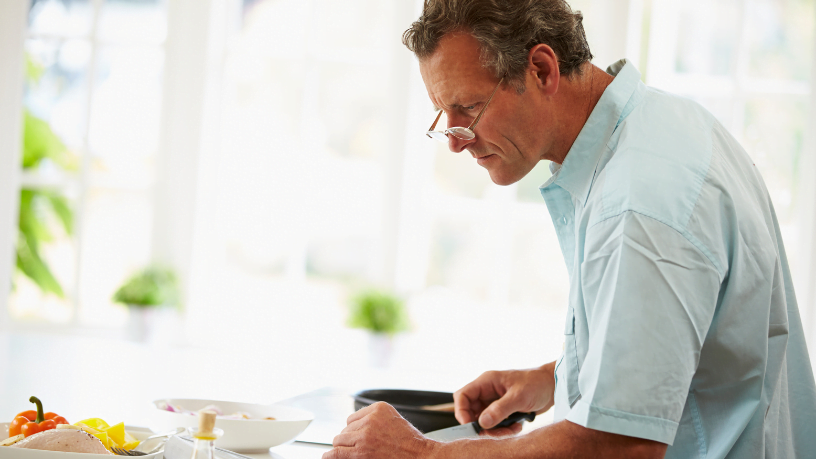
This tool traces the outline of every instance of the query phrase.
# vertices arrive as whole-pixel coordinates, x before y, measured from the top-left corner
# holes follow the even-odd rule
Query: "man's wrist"
[[[557,361],[552,361],[541,366],[540,369],[545,376],[546,374],[548,381],[552,381],[554,385],[555,377],[555,369]]]
[[[446,444],[438,441],[432,440],[426,438],[424,443],[425,443],[426,452],[422,457],[429,459],[447,459],[443,451]]]
[[[543,367],[540,368],[545,369],[554,374],[554,370],[557,363],[557,360],[553,360],[555,361],[552,361],[541,366]]]

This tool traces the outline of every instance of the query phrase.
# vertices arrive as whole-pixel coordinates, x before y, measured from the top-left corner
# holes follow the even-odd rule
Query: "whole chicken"
[[[67,429],[51,429],[30,436],[8,447],[11,448],[23,448],[40,450],[111,455],[99,439],[92,435],[81,430]]]

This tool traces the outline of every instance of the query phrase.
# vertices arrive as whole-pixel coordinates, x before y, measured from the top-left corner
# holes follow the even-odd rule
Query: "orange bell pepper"
[[[37,411],[30,410],[19,413],[14,419],[9,427],[9,435],[14,436],[21,433],[26,437],[47,430],[53,429],[59,424],[68,424],[64,417],[56,415],[56,413],[50,412],[43,415],[42,402],[37,398],[33,396],[28,400],[37,406]]]
[[[21,432],[26,438],[34,434],[41,432],[42,430],[37,423],[32,421],[33,422],[29,422],[22,426]]]
[[[13,437],[20,434],[22,426],[31,421],[24,416],[17,415],[13,420],[9,426],[9,437]]]
[[[47,420],[52,420],[54,421],[56,425],[65,424],[69,424],[65,418],[56,414],[52,412],[48,412],[44,414],[44,418]]]
[[[29,410],[18,413],[16,416],[17,417],[21,416],[26,418],[30,421],[34,421],[36,420],[37,412],[36,410]]]

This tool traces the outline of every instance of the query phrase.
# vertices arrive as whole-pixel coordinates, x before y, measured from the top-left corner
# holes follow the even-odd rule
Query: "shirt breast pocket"
[[[569,403],[571,408],[581,396],[578,386],[578,380],[579,372],[576,343],[574,308],[568,306],[568,311],[565,326],[565,333],[564,355],[562,363],[565,367],[566,385]]]

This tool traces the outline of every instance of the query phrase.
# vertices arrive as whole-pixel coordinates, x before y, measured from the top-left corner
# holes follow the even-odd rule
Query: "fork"
[[[111,449],[116,455],[125,456],[144,456],[148,454],[140,451],[131,450],[127,450],[116,446],[112,446]]]
[[[111,447],[111,449],[115,454],[123,456],[141,456],[153,454],[162,448],[167,438],[171,436],[180,434],[186,431],[185,427],[180,427],[172,431],[153,435],[141,441],[137,449],[129,450],[119,447]],[[157,444],[153,448],[148,451],[144,451],[145,445],[149,444],[151,440],[156,440],[159,439],[164,439]]]

